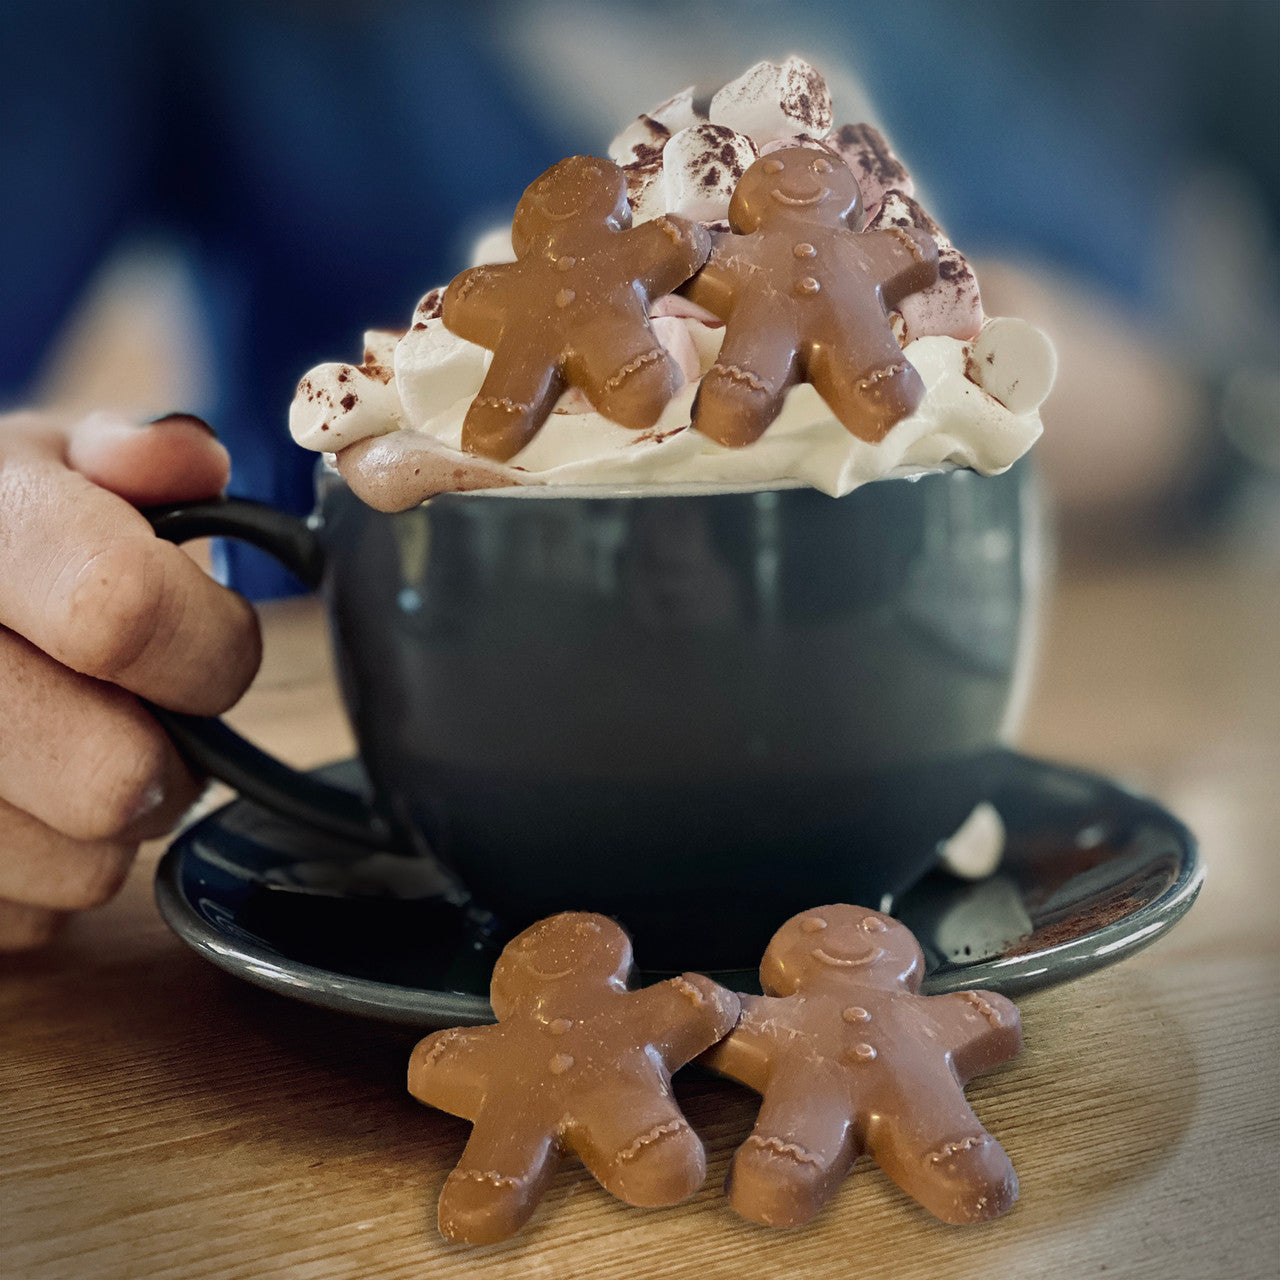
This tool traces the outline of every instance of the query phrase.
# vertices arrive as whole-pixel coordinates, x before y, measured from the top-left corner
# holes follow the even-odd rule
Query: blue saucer
[[[471,909],[458,885],[430,859],[359,850],[279,818],[250,802],[237,799],[183,832],[166,854],[157,872],[156,897],[164,919],[194,950],[232,974],[287,996],[323,1007],[426,1028],[492,1021],[487,996],[490,971],[504,940],[489,914]],[[892,904],[893,913],[913,930],[927,960],[926,994],[980,987],[1012,995],[1070,980],[1119,960],[1160,937],[1188,911],[1204,879],[1194,839],[1185,826],[1158,805],[1096,775],[1002,751],[991,758],[989,794],[979,797],[996,807],[1006,830],[1005,854],[995,874],[972,882],[935,870]],[[731,989],[757,992],[756,957],[743,956],[741,968],[712,974]],[[357,762],[346,761],[317,772],[328,780],[357,791],[365,785]],[[644,960],[644,938],[637,938],[637,956]]]

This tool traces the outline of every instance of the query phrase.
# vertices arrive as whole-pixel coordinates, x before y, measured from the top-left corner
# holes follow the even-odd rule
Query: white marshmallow
[[[473,246],[469,265],[474,266],[516,261],[516,255],[512,246],[510,226],[493,228],[481,236]]]
[[[796,135],[819,139],[829,131],[833,119],[830,95],[824,78],[813,66],[792,55],[780,65],[766,61],[758,63],[720,89],[711,100],[709,118],[713,123],[726,125],[753,138],[758,146],[775,139]]]
[[[1029,413],[1039,408],[1048,395],[1056,378],[1057,364],[1056,352],[1045,334],[1027,321],[1014,317],[999,317],[988,321],[973,344],[966,370],[967,375],[990,395],[1015,414]]]
[[[363,364],[366,368],[376,366],[389,371],[393,369],[395,347],[404,334],[400,331],[384,330],[367,330],[364,334],[364,355]]]
[[[696,382],[701,376],[699,356],[689,331],[690,322],[678,317],[669,316],[665,317],[653,316],[650,322],[654,335],[681,371],[685,383]]]
[[[289,427],[293,439],[301,446],[318,451],[335,451],[362,439],[395,431],[405,424],[395,381],[391,380],[390,364],[369,367],[336,363],[317,366],[301,380],[290,408]]]
[[[699,122],[701,118],[693,107],[694,87],[689,86],[652,110],[642,114],[609,144],[608,156],[618,164],[623,165],[656,159],[668,139],[675,133]]]
[[[879,211],[867,222],[866,231],[874,231],[892,228],[916,228],[931,236],[939,246],[938,279],[928,288],[903,297],[894,316],[894,333],[904,345],[926,336],[945,336],[967,341],[977,337],[984,320],[977,280],[966,259],[954,247],[941,228],[915,199],[899,188],[884,192]]]
[[[425,427],[462,398],[472,399],[479,390],[492,357],[487,349],[462,339],[447,329],[440,318],[414,324],[397,345],[394,358],[395,377],[400,390],[406,421],[412,427]]]
[[[705,221],[726,218],[730,201],[737,183],[756,157],[756,151],[751,139],[723,125],[704,123],[683,130],[672,137],[663,153],[663,177],[666,211],[696,220]]]
[[[988,801],[979,803],[956,831],[940,845],[941,863],[950,872],[960,878],[974,880],[985,878],[996,871],[1003,856],[1006,840],[1006,830],[999,811]]]
[[[824,144],[840,155],[855,176],[869,217],[875,213],[888,190],[896,190],[907,196],[913,195],[914,189],[911,179],[905,168],[893,153],[883,135],[870,124],[847,124],[824,138]]]
[[[623,172],[627,182],[628,198],[632,208],[633,224],[638,225],[666,213],[666,193],[663,177],[663,163],[660,158],[649,162],[632,164],[624,167]]]

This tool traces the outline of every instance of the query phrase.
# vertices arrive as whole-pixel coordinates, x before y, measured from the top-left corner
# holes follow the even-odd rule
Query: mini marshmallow
[[[333,452],[357,441],[395,431],[404,425],[402,408],[389,363],[364,366],[345,364],[324,364],[312,369],[300,382],[289,411],[289,429],[294,440],[301,446],[318,451]]]
[[[437,286],[422,297],[416,307],[411,322],[411,329],[419,329],[425,326],[428,321],[438,319],[442,316],[443,301],[445,286]]]
[[[635,225],[648,221],[667,212],[665,185],[663,179],[663,164],[661,158],[650,161],[626,165],[623,170]]]
[[[691,323],[682,318],[671,316],[653,316],[650,322],[654,335],[681,371],[685,383],[696,382],[701,376],[699,356],[688,329]]]
[[[869,218],[865,228],[869,231],[895,227],[921,229],[936,242],[940,249],[951,246],[951,242],[939,225],[908,192],[899,188],[891,188],[882,193],[879,208],[874,216]]]
[[[701,119],[693,106],[694,86],[689,86],[649,112],[642,114],[610,143],[607,154],[616,163],[623,166],[638,162],[642,163],[658,159],[667,141],[674,133],[698,123]]]
[[[751,139],[723,125],[704,123],[683,130],[672,137],[663,152],[663,179],[667,212],[702,221],[726,218],[730,201],[739,180],[756,158],[756,150]]]
[[[512,262],[517,258],[512,246],[510,226],[495,228],[481,236],[473,246],[469,265],[473,266]]]
[[[925,231],[939,246],[938,280],[928,288],[906,296],[900,303],[894,319],[894,332],[903,345],[925,336],[945,336],[967,341],[977,336],[984,320],[976,277],[965,258],[954,247],[943,231],[915,199],[900,189],[890,189],[884,193],[879,209],[866,225],[867,232],[895,228],[913,228]]]
[[[792,55],[780,65],[766,61],[758,63],[720,89],[711,100],[709,118],[711,122],[724,125],[753,138],[758,146],[778,138],[800,135],[810,138],[821,138],[829,131],[833,119],[830,95],[823,75],[806,62]]]
[[[447,329],[441,319],[432,319],[413,326],[396,347],[394,358],[395,378],[400,390],[406,421],[411,426],[423,428],[461,399],[474,397],[479,390],[492,356],[488,350],[459,337]]]
[[[1006,841],[1006,830],[999,811],[989,802],[983,801],[978,804],[955,832],[940,844],[940,863],[955,876],[964,879],[975,880],[982,879],[994,873],[1002,860]]]
[[[823,139],[824,145],[839,154],[854,175],[860,188],[868,219],[877,212],[887,191],[896,190],[906,196],[913,195],[914,187],[907,171],[891,150],[883,135],[870,124],[846,124]]]
[[[986,322],[974,343],[966,368],[966,375],[1014,414],[1024,414],[1038,409],[1048,395],[1056,378],[1057,364],[1056,352],[1045,334],[1027,321],[1014,317],[999,317]]]
[[[363,365],[372,375],[376,369],[387,372],[384,381],[391,379],[394,362],[394,351],[397,344],[404,335],[402,331],[384,330],[367,330],[364,334],[364,352]]]

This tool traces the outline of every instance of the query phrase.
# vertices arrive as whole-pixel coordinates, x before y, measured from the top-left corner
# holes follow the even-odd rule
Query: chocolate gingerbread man
[[[703,975],[688,974],[634,992],[625,988],[633,957],[627,936],[611,919],[591,913],[562,913],[531,926],[506,946],[494,969],[491,994],[497,1025],[439,1032],[418,1043],[409,1064],[409,1091],[422,1101],[475,1122],[460,1163],[447,1179],[439,1201],[439,1229],[448,1239],[483,1244],[508,1237],[531,1217],[565,1151],[574,1151],[605,1188],[628,1203],[653,1206],[674,1203],[694,1193],[706,1178],[704,1149],[671,1097],[670,1073],[723,1036],[737,1021],[738,999]]]
[[[694,407],[693,426],[722,445],[741,446],[755,441],[776,417],[790,386],[808,380],[851,434],[875,443],[920,403],[925,387],[894,339],[888,313],[906,295],[929,286],[937,276],[937,247],[930,237],[914,229],[861,232],[865,217],[858,182],[838,155],[815,146],[775,150],[754,162],[739,181],[728,209],[732,234],[718,238],[710,260],[681,292],[726,321],[725,339],[717,360],[704,377]]]
[[[1015,1056],[1021,1045],[1019,1012],[1006,998],[982,990],[928,997],[918,995],[924,960],[915,938],[903,925],[873,910],[842,904],[815,908],[787,921],[769,943],[760,972],[765,997],[741,996],[742,1018],[736,1029],[700,1061],[764,1095],[757,1124],[733,1157],[726,1186],[732,1206],[744,1216],[767,1225],[790,1226],[806,1221],[825,1203],[861,1153],[866,1150],[903,1190],[944,1222],[981,1222],[1007,1210],[1017,1196],[1017,1178],[1005,1152],[980,1124],[962,1095],[969,1078]]]
[[[632,229],[624,174],[608,160],[580,156],[567,159],[547,170],[527,188],[516,209],[511,230],[516,262],[472,268],[453,279],[444,296],[443,320],[451,332],[494,351],[491,366],[465,417],[461,444],[468,451],[506,462],[534,436],[567,386],[579,386],[599,413],[636,431],[651,427],[683,381],[680,371],[656,339],[648,320],[648,299],[673,291],[705,261],[711,245],[705,229],[683,218],[664,215]]]

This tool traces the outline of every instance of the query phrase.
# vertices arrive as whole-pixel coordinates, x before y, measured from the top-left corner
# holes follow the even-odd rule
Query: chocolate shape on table
[[[730,235],[718,237],[709,261],[681,292],[725,321],[725,336],[719,355],[703,379],[694,406],[692,425],[720,444],[739,448],[758,439],[780,412],[788,388],[809,381],[851,434],[876,443],[923,399],[924,385],[895,340],[888,313],[902,298],[933,283],[937,276],[937,246],[929,236],[910,228],[862,233],[864,211],[857,181],[840,157],[822,147],[793,147],[770,152],[751,165],[738,184],[729,207]]]
[[[997,993],[972,991],[927,997],[918,994],[925,964],[917,941],[901,923],[867,908],[838,904],[814,908],[792,918],[772,937],[760,969],[764,997],[741,996],[742,1016],[737,1028],[699,1061],[763,1094],[762,1106],[754,1130],[735,1153],[725,1185],[731,1203],[741,1215],[768,1226],[794,1226],[810,1219],[823,1205],[865,1150],[902,1189],[949,1224],[983,1221],[1006,1211],[1017,1197],[1017,1178],[1005,1152],[978,1121],[962,1093],[967,1080],[1015,1056],[1022,1045],[1017,1007]]]
[[[636,431],[651,427],[682,383],[682,375],[656,338],[648,320],[649,299],[674,291],[704,262],[710,249],[709,234],[695,223],[667,214],[632,229],[624,174],[609,160],[579,156],[554,164],[527,188],[515,211],[511,233],[516,262],[470,268],[454,279],[445,291],[442,319],[451,332],[494,351],[490,368],[464,419],[462,443],[465,450],[505,462],[525,446],[541,427],[566,386],[579,386],[600,414]]]
[[[416,1045],[408,1069],[408,1090],[421,1101],[475,1122],[461,1161],[446,1180],[439,1202],[439,1231],[450,1240],[485,1244],[510,1236],[531,1217],[565,1151],[573,1151],[607,1190],[629,1203],[652,1206],[675,1203],[694,1193],[705,1179],[705,1152],[670,1094],[670,1074],[719,1039],[736,1023],[738,998],[702,975],[688,974],[632,992],[625,988],[633,957],[628,937],[615,922],[599,914],[568,912],[540,921],[512,939],[493,970],[491,1002],[498,1021],[495,1025],[438,1032]]]

